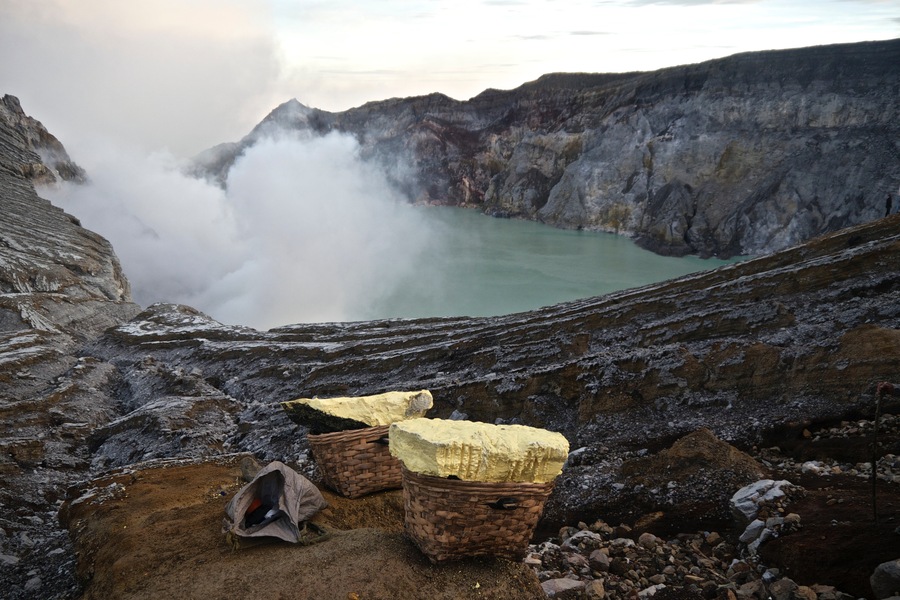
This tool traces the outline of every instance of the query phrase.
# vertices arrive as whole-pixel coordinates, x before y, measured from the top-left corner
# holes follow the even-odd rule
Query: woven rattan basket
[[[553,482],[541,483],[490,483],[456,480],[418,474],[403,467],[402,472],[406,534],[433,563],[480,555],[487,555],[518,559],[524,556],[546,501],[553,488]]]
[[[402,485],[401,462],[390,454],[387,439],[389,426],[373,427],[322,434],[307,434],[313,455],[320,468],[326,485],[343,496],[353,498],[378,491],[389,489],[399,489]]]

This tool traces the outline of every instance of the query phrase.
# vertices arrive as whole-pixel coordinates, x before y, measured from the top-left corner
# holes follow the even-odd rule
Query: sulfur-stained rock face
[[[568,455],[569,444],[565,437],[558,433],[520,425],[498,425],[465,421],[438,419],[416,419],[392,424],[389,433],[391,454],[399,459],[406,468],[417,473],[439,477],[455,477],[461,480],[488,482],[529,482],[542,483],[551,481],[559,475]]]
[[[198,158],[198,170],[224,181],[233,160],[258,139],[279,128],[318,135],[331,131],[348,132],[360,141],[363,155],[382,165],[389,177],[411,200],[477,207],[491,215],[532,219],[565,228],[609,231],[634,237],[639,244],[661,254],[754,255],[784,249],[815,236],[883,217],[888,194],[896,197],[900,173],[895,146],[900,128],[900,40],[742,54],[698,64],[643,73],[607,74],[550,74],[510,91],[488,90],[464,102],[438,94],[374,102],[339,113],[322,112],[291,100],[278,107],[241,142],[217,148]]]
[[[369,396],[327,398],[303,398],[280,403],[281,407],[287,412],[293,421],[307,428],[314,434],[369,427],[390,425],[395,422],[422,417],[433,405],[433,397],[427,389],[414,392],[393,391]]]

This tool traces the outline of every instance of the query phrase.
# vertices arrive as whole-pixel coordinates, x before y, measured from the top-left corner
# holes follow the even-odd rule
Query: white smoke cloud
[[[116,0],[0,0],[0,54],[8,59],[0,62],[1,92],[18,96],[27,112],[37,118],[67,146],[99,133],[151,151],[165,147],[180,156],[188,156],[222,141],[235,139],[251,128],[270,107],[299,92],[280,88],[284,69],[281,47],[273,36],[270,0],[158,0],[135,2]]]
[[[350,136],[333,133],[324,137],[264,139],[245,152],[230,170],[226,190],[183,174],[173,156],[159,153],[146,157],[108,145],[97,147],[75,158],[87,169],[91,183],[81,186],[67,184],[41,193],[80,219],[84,226],[109,238],[131,283],[134,299],[144,306],[156,301],[184,303],[197,308],[226,323],[265,328],[292,323],[366,319],[390,315],[372,314],[379,300],[392,294],[401,282],[410,280],[425,252],[438,235],[422,214],[392,191],[383,174],[359,158],[358,143]]]

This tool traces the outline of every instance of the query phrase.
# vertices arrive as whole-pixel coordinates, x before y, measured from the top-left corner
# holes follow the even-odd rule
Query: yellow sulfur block
[[[403,463],[406,468],[417,473],[442,477],[454,476],[462,480],[488,482],[530,482],[541,483],[551,481],[560,473],[568,455],[569,443],[560,433],[519,425],[496,425],[478,422],[420,418],[395,423],[389,428],[390,452]]]
[[[394,422],[423,416],[433,405],[433,398],[429,390],[418,391],[395,391],[369,396],[323,398],[304,398],[283,402],[281,406],[295,422],[310,427],[311,431],[319,432],[388,425]]]

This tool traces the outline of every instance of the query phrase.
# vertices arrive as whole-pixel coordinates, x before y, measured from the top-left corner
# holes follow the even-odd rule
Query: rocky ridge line
[[[900,169],[895,141],[900,133],[900,39],[742,54],[697,64],[643,73],[605,74],[550,74],[510,91],[488,90],[464,102],[438,94],[373,102],[337,114],[310,108],[292,99],[274,110],[241,141],[216,147],[197,158],[197,170],[225,184],[231,164],[261,137],[289,132],[305,136],[337,131],[352,134],[361,144],[362,154],[380,164],[398,188],[414,201],[477,207],[488,214],[537,220],[559,227],[608,231],[631,236],[642,246],[661,254],[714,256],[755,255],[780,250],[816,236],[884,216],[887,196],[896,195]]]

